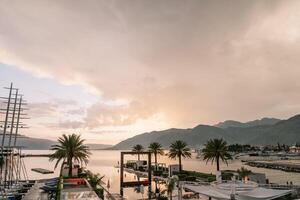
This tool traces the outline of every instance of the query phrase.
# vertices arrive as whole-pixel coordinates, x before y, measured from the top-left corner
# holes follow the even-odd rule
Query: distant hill
[[[260,120],[250,121],[248,125],[240,127],[231,126],[220,128],[215,126],[201,125],[195,127],[191,129],[170,129],[162,131],[155,131],[138,135],[123,141],[114,146],[113,149],[129,149],[136,144],[142,144],[145,148],[152,142],[160,142],[164,147],[168,147],[174,140],[182,140],[188,143],[192,147],[198,147],[204,144],[208,139],[215,138],[223,138],[229,143],[254,144],[274,144],[278,143],[293,144],[296,142],[300,142],[300,115],[298,115],[286,120],[281,120],[270,118],[264,118]]]
[[[56,143],[55,142],[51,140],[45,139],[33,138],[25,136],[19,136],[17,139],[17,146],[21,146],[25,148],[23,149],[36,150],[45,150],[50,148],[52,144]],[[6,136],[5,140],[5,144],[8,144],[8,139]],[[2,132],[0,136],[0,141],[2,141]]]
[[[255,138],[251,141],[248,142],[253,143],[260,143],[267,144],[269,143],[274,144],[278,142],[282,144],[295,144],[296,142],[300,142],[300,115],[297,115],[287,120],[283,120],[277,123],[276,124],[265,128],[265,131],[256,138]]]
[[[21,135],[21,136],[18,137],[17,142],[17,146],[21,146],[25,148],[23,149],[34,150],[46,150],[50,149],[51,145],[56,144],[56,141],[46,139],[34,138]],[[100,144],[85,144],[90,147],[91,150],[97,150],[104,149],[112,147],[112,145]],[[0,132],[0,141],[2,141],[2,132]],[[5,144],[8,144],[8,138],[6,138]]]
[[[87,146],[89,146],[91,150],[100,150],[110,148],[114,145],[100,144],[87,144]]]
[[[242,128],[258,126],[271,125],[273,125],[282,120],[274,118],[261,118],[263,119],[251,121],[243,123],[243,122],[236,121],[232,120],[227,120],[223,122],[221,122],[215,125],[216,127],[224,129],[232,127],[237,127]]]

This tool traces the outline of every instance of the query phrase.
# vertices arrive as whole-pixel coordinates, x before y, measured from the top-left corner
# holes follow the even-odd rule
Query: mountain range
[[[183,140],[191,147],[199,147],[206,143],[207,139],[218,138],[223,138],[230,144],[236,143],[245,144],[261,145],[282,143],[287,144],[295,144],[296,142],[300,142],[300,115],[297,115],[286,120],[281,120],[273,118],[265,118],[244,123],[230,120],[218,124],[214,126],[204,125],[199,125],[190,129],[176,129],[174,128],[166,130],[149,132],[138,135],[123,141],[114,146],[113,149],[129,149],[136,144],[140,144],[146,147],[152,142],[160,142],[164,147],[168,147],[174,140]]]
[[[51,140],[47,139],[34,138],[25,136],[20,134],[17,140],[17,146],[21,146],[25,148],[23,149],[34,150],[46,150],[50,149],[51,145],[56,144],[56,141]],[[97,150],[104,149],[112,147],[112,145],[102,144],[86,144],[93,150]],[[6,137],[5,141],[5,145],[9,144],[8,143],[8,138]],[[0,141],[2,141],[2,134],[0,131]]]
[[[300,143],[300,115],[297,115],[286,120],[281,120],[273,118],[263,118],[261,119],[243,123],[238,121],[228,120],[217,124],[213,126],[205,125],[199,125],[193,128],[181,129],[173,128],[161,131],[154,131],[141,134],[125,140],[115,145],[116,146],[101,144],[86,144],[92,149],[129,149],[136,144],[140,144],[146,147],[152,142],[160,142],[164,147],[168,147],[174,140],[183,140],[191,147],[196,148],[201,146],[206,143],[207,140],[214,138],[223,138],[230,144],[236,143],[245,144],[261,145],[270,144],[277,144],[278,142],[282,144],[295,144],[296,142]],[[19,136],[17,145],[22,146],[26,149],[49,149],[51,145],[56,144],[56,141],[45,139],[35,138],[24,136]],[[2,139],[2,135],[0,131],[0,142]]]
[[[214,126],[225,129],[227,128],[234,127],[244,128],[249,127],[258,126],[269,125],[273,125],[282,120],[274,118],[262,118],[262,119],[246,122],[245,123],[233,120],[227,120],[223,122],[221,122],[215,125]]]

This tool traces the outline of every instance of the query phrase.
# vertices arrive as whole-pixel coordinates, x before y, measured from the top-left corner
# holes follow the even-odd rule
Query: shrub
[[[209,182],[211,182],[216,181],[216,177],[208,177],[207,180]]]
[[[222,172],[221,177],[222,175],[222,180],[231,180],[234,175],[233,173],[229,172]]]
[[[164,196],[159,196],[161,197],[157,197],[157,200],[168,200],[168,197]]]
[[[153,175],[156,176],[161,176],[163,172],[158,170],[154,170],[156,171],[153,171]]]
[[[196,181],[196,177],[194,176],[188,176],[188,178],[187,176],[185,180],[188,181],[195,182]]]
[[[180,181],[185,181],[187,176],[186,174],[177,174],[178,177]]]
[[[163,178],[167,178],[169,175],[167,173],[163,173],[162,176]]]
[[[104,189],[102,188],[97,188],[94,190],[96,194],[97,194],[100,199],[104,199]]]
[[[145,171],[143,167],[141,166],[137,169],[140,171]]]

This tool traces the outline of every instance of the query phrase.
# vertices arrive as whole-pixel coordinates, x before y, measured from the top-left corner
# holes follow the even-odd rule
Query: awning
[[[201,186],[185,185],[184,188],[188,189],[196,193],[197,193],[210,197],[217,199],[223,200],[224,199],[230,199],[230,191],[220,190],[214,187],[210,186]]]
[[[240,198],[238,199],[251,200],[269,200],[277,198],[290,194],[293,191],[289,190],[280,190],[261,188],[256,188],[253,190],[241,193],[239,195]]]

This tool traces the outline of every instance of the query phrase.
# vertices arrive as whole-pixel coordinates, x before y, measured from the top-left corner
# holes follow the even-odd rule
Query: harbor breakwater
[[[264,168],[278,170],[286,171],[287,172],[291,172],[300,173],[300,164],[286,163],[279,162],[275,162],[257,161],[243,161],[241,162],[245,162],[247,166],[248,165],[252,167]]]

